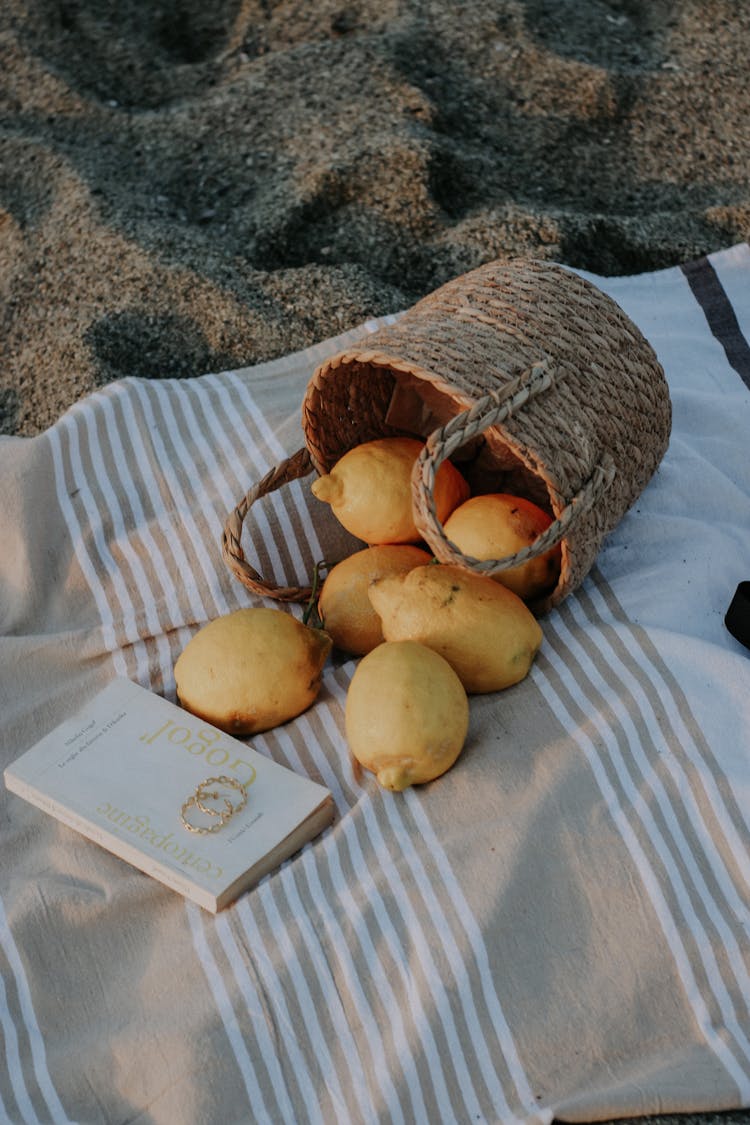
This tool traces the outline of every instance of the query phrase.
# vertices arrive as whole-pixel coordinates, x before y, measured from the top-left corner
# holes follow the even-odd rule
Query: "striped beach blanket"
[[[257,750],[329,787],[338,810],[333,826],[223,913],[213,917],[9,793],[0,793],[0,1120],[16,1123],[410,1123],[593,1121],[623,1116],[750,1107],[750,653],[726,629],[723,617],[739,583],[750,578],[750,247],[743,245],[682,267],[617,280],[591,277],[639,325],[665,367],[675,412],[671,446],[654,479],[605,544],[583,587],[543,620],[544,644],[527,680],[507,692],[472,698],[468,743],[456,767],[436,783],[395,795],[353,772],[343,732],[343,703],[356,662],[339,658],[328,664],[320,697],[305,715],[252,741]],[[123,379],[82,400],[40,437],[0,439],[0,744],[4,768],[117,673],[174,700],[173,662],[197,628],[219,614],[259,602],[226,570],[219,551],[223,522],[248,487],[301,444],[299,408],[307,381],[319,360],[378,326],[374,322],[304,352],[250,369],[180,381]],[[247,544],[262,574],[303,584],[336,540],[302,480],[271,495],[246,522]]]

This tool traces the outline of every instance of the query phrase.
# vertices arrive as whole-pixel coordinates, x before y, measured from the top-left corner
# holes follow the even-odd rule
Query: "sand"
[[[606,274],[632,273],[672,265],[746,239],[750,231],[750,84],[747,80],[750,6],[727,0],[675,4],[662,0],[400,0],[178,0],[3,0],[0,11],[0,433],[33,435],[47,427],[77,398],[120,376],[184,377],[251,364],[301,348],[374,316],[406,307],[446,279],[495,257],[529,254]]]

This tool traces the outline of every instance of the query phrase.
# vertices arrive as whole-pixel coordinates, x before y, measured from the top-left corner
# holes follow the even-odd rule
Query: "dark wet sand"
[[[450,277],[494,257],[526,253],[607,274],[638,272],[674,264],[745,239],[750,231],[750,6],[731,0],[673,4],[662,0],[353,0],[243,0],[178,0],[170,5],[140,0],[2,0],[0,15],[0,432],[31,435],[50,425],[76,398],[120,376],[181,377],[258,362],[306,346],[374,316],[405,307]]]

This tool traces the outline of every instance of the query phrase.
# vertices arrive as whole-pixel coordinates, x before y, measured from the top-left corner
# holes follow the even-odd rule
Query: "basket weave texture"
[[[604,539],[644,489],[667,450],[671,423],[671,406],[664,373],[651,346],[615,302],[588,281],[555,264],[525,259],[490,263],[449,282],[415,305],[396,322],[323,362],[312,375],[301,409],[305,445],[278,479],[310,471],[327,472],[345,452],[364,441],[411,431],[428,441],[413,478],[414,513],[419,530],[438,558],[495,574],[562,541],[562,571],[556,588],[535,608],[543,613],[577,587],[591,568]],[[554,520],[549,532],[523,553],[482,563],[461,554],[447,539],[434,511],[432,487],[437,466],[448,457],[469,457],[458,466],[481,481],[478,491],[521,492],[548,510]],[[250,504],[269,488],[262,484],[251,491],[226,524],[224,558],[242,581],[268,596],[295,597],[291,587],[278,594],[261,580],[259,589],[237,563],[242,520]],[[409,423],[392,408],[399,395],[412,406]]]

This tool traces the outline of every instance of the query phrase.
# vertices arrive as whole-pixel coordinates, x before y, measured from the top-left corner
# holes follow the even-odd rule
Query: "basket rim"
[[[452,416],[472,407],[482,396],[473,397],[466,392],[459,390],[425,366],[390,355],[385,350],[349,348],[322,362],[311,378],[303,404],[303,415],[312,414],[309,400],[311,387],[319,394],[323,393],[322,383],[328,375],[354,363],[375,365],[393,373],[414,376],[417,380],[426,381],[458,407],[452,412]],[[555,481],[545,469],[522,448],[501,423],[491,428],[526,469],[543,480],[549,494],[550,506],[556,518],[566,502]],[[310,455],[313,466],[318,473],[328,473],[331,466],[318,460],[315,452],[310,448]],[[304,426],[306,441],[309,449],[308,429]],[[429,435],[419,435],[424,442]]]
[[[314,412],[308,403],[312,392],[320,395],[324,393],[323,385],[328,377],[354,364],[377,366],[389,372],[397,379],[398,375],[407,375],[429,383],[455,406],[452,416],[472,407],[482,396],[473,397],[457,388],[425,366],[390,354],[384,349],[367,348],[354,345],[328,358],[319,365],[310,380],[303,403],[303,427],[312,465],[317,473],[328,473],[335,462],[323,463],[310,446],[310,431],[305,424],[305,414]],[[532,457],[530,451],[521,447],[502,423],[491,426],[485,434],[495,433],[506,447],[526,470],[538,478],[544,485],[553,519],[557,519],[570,499],[564,496],[545,465]],[[549,596],[553,596],[559,588],[564,588],[572,571],[570,549],[567,535],[561,541],[561,564],[558,582]],[[425,443],[430,435],[418,435]],[[348,450],[342,449],[339,457]]]

